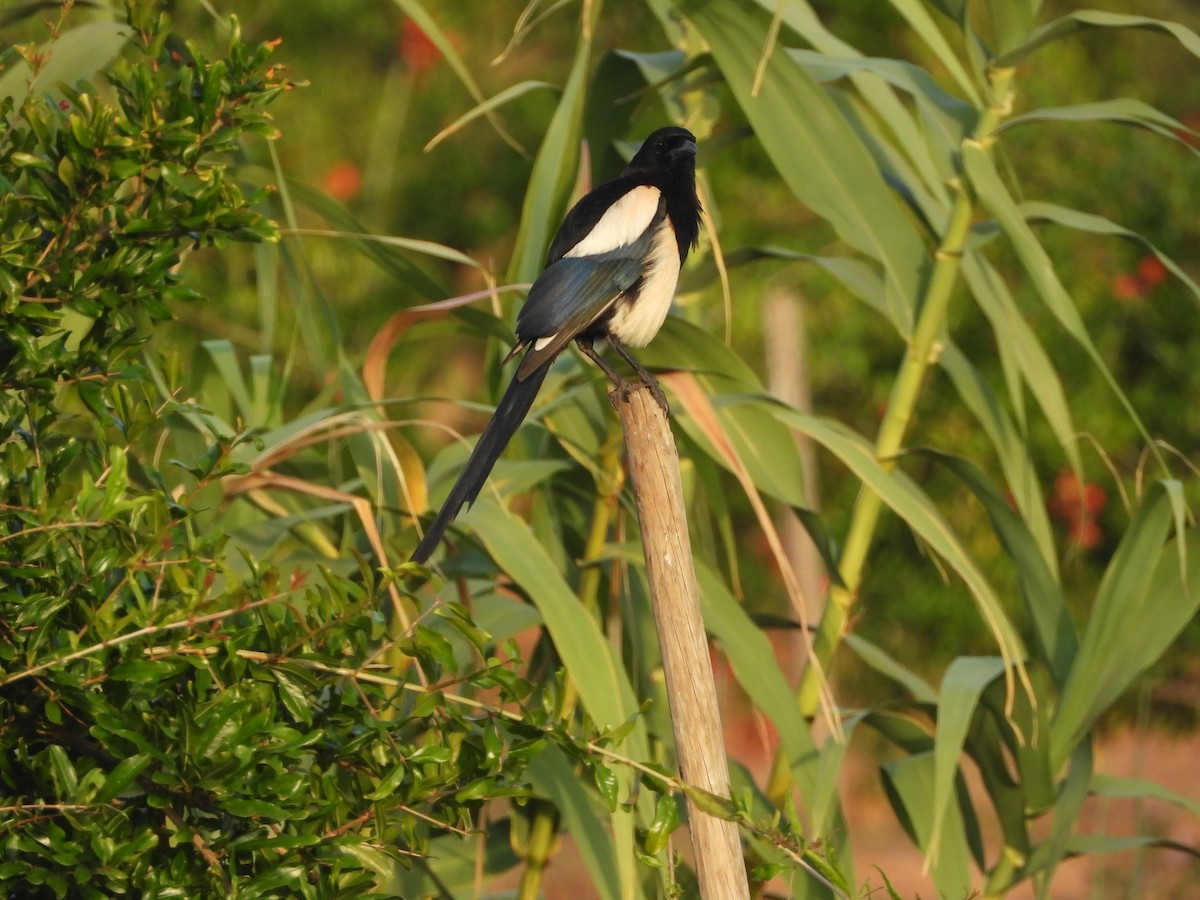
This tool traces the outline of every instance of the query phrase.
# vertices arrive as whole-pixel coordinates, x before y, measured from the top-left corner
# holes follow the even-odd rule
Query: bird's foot
[[[617,402],[628,402],[630,395],[635,391],[641,389],[648,389],[666,417],[670,417],[670,408],[665,394],[656,380],[652,378],[648,380],[627,381],[623,379],[610,391],[610,399],[615,409]]]

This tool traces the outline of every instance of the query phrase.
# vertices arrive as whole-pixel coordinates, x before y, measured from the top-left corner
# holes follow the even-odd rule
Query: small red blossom
[[[400,36],[397,41],[397,53],[413,72],[418,75],[433,67],[441,58],[441,53],[425,32],[411,18],[406,18],[402,23]]]
[[[1151,289],[1156,287],[1164,281],[1168,274],[1165,265],[1157,256],[1148,255],[1139,259],[1137,267],[1137,276],[1139,281],[1144,288]]]
[[[1142,284],[1136,275],[1128,274],[1122,274],[1113,279],[1112,288],[1114,294],[1118,299],[1128,301],[1142,296]]]
[[[342,202],[346,202],[354,198],[362,189],[363,179],[360,170],[352,163],[344,162],[333,165],[326,173],[322,183],[323,190],[334,198]]]
[[[60,101],[59,106],[60,110],[66,110],[70,108],[70,102],[64,99]]]
[[[1053,493],[1048,503],[1048,508],[1052,516],[1066,524],[1070,541],[1084,549],[1092,549],[1100,544],[1103,538],[1103,533],[1096,520],[1107,504],[1107,493],[1100,485],[1080,481],[1073,472],[1064,470],[1057,476]]]

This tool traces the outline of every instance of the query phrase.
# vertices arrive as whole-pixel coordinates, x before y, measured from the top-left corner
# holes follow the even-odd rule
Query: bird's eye
[[[666,148],[666,142],[661,139],[655,142],[654,147],[655,152],[663,152]]]

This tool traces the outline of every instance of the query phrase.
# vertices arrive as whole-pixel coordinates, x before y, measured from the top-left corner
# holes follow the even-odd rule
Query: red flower
[[[342,202],[350,201],[361,191],[363,181],[361,171],[352,163],[344,162],[336,164],[329,169],[323,180],[322,187],[332,197]]]
[[[1156,287],[1164,281],[1167,275],[1167,270],[1164,264],[1157,256],[1147,255],[1140,259],[1137,266],[1137,277],[1143,287],[1149,289]]]
[[[418,75],[429,69],[441,59],[441,53],[428,36],[411,18],[405,18],[402,25],[401,34],[397,42],[397,53],[413,72]]]
[[[1138,298],[1142,295],[1142,284],[1136,275],[1128,274],[1120,274],[1113,281],[1112,288],[1114,295],[1121,300],[1130,300]]]
[[[1048,509],[1053,517],[1067,524],[1070,541],[1085,549],[1091,549],[1099,545],[1104,536],[1095,519],[1107,504],[1107,494],[1101,486],[1091,483],[1081,483],[1073,472],[1063,470],[1057,477],[1053,493],[1048,503]]]

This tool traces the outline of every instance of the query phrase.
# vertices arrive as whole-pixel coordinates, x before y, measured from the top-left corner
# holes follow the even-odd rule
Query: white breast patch
[[[649,226],[658,210],[660,191],[653,186],[638,186],[626,193],[603,214],[589,234],[565,253],[565,257],[580,257],[601,254],[635,242]]]
[[[608,325],[609,331],[628,347],[642,347],[651,341],[662,325],[669,311],[674,295],[680,270],[678,246],[670,217],[664,217],[654,236],[645,273],[636,295],[628,295],[619,299]]]

